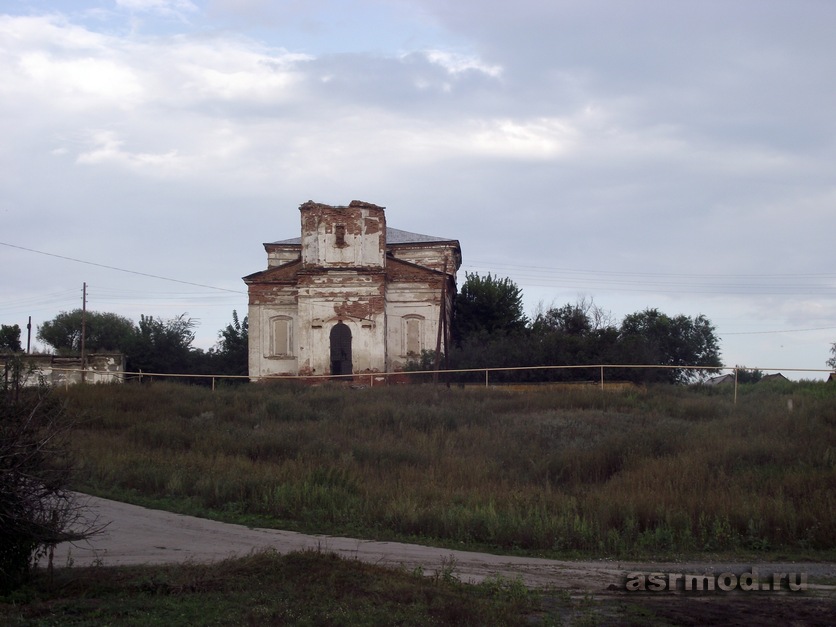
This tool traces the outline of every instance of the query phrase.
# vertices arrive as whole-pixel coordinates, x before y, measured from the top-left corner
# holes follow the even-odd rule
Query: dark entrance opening
[[[340,321],[338,324],[333,327],[330,333],[331,375],[347,375],[353,373],[352,360],[352,336],[349,327]]]

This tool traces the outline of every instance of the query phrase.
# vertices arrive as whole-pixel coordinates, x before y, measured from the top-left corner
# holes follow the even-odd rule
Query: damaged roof
[[[448,238],[419,234],[397,229],[386,227],[386,244],[406,244],[419,243],[448,242],[456,240]],[[279,245],[301,245],[301,236],[289,239],[273,242],[270,244]]]

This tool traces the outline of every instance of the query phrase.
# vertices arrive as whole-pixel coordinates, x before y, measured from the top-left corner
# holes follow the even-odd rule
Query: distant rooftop
[[[400,244],[421,243],[444,242],[455,241],[450,238],[439,237],[428,235],[424,235],[387,227],[386,230],[386,240],[387,244]],[[288,239],[274,242],[271,244],[282,245],[301,245],[301,237]]]

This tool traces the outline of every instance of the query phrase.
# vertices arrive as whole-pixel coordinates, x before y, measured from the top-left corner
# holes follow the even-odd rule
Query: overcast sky
[[[88,283],[88,308],[139,318],[140,313],[168,318],[184,313],[200,321],[196,346],[210,348],[236,308],[243,317],[247,301],[242,276],[267,268],[262,243],[299,236],[299,205],[307,200],[344,205],[355,199],[386,206],[389,227],[460,240],[464,271],[510,277],[523,289],[527,312],[588,297],[616,318],[653,306],[668,314],[706,315],[717,327],[724,364],[777,369],[823,369],[836,335],[836,3],[829,0],[641,0],[517,0],[511,3],[492,0],[3,0],[0,19],[0,323],[26,325],[81,306],[82,284]],[[824,373],[798,373],[793,377],[822,378]]]

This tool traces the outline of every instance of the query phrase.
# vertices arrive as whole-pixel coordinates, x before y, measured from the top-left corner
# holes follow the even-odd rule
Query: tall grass
[[[76,387],[63,392],[71,410],[82,418],[72,438],[79,461],[77,485],[107,496],[133,494],[153,499],[186,500],[207,510],[259,517],[306,530],[379,536],[410,536],[547,553],[577,552],[614,555],[737,550],[801,549],[832,550],[836,547],[836,385],[797,384],[778,388],[751,386],[734,406],[730,392],[671,387],[603,393],[597,389],[525,392],[417,386],[355,389],[333,386],[254,385],[216,390],[170,384]]]

